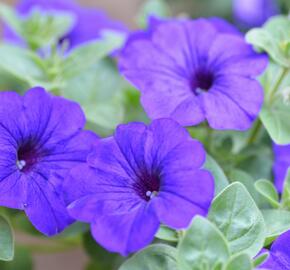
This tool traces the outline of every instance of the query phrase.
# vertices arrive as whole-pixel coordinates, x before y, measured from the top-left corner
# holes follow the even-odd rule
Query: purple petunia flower
[[[69,41],[70,47],[74,47],[88,41],[94,40],[102,37],[102,30],[110,30],[127,33],[128,29],[121,23],[113,20],[108,17],[103,11],[90,8],[85,8],[81,7],[73,0],[23,0],[18,4],[17,9],[20,15],[27,15],[34,8],[38,8],[45,12],[62,11],[67,12],[71,12],[76,18],[76,22],[74,26],[70,32],[63,38]],[[7,27],[4,35],[6,39],[19,43],[23,42]]]
[[[130,38],[121,54],[120,61],[120,69],[127,79],[133,83],[141,92],[141,101],[145,110],[152,119],[170,117],[185,126],[195,125],[207,119],[211,128],[220,129],[227,129],[244,130],[249,128],[260,110],[263,100],[263,91],[261,86],[253,77],[261,73],[267,65],[267,59],[265,55],[257,54],[253,51],[251,46],[247,45],[241,35],[232,32],[221,23],[217,23],[213,20],[198,19],[193,21],[183,20],[176,20],[164,22],[151,29],[148,35],[138,35]]]
[[[276,270],[289,270],[290,268],[290,244],[289,246],[290,240],[290,231],[284,233],[277,238],[271,246],[269,256],[265,263],[262,264],[259,268],[259,269]]]
[[[85,117],[79,106],[75,103],[59,97],[53,97],[45,92],[42,88],[35,88],[28,91],[23,97],[14,92],[0,92],[0,205],[17,209],[24,210],[31,222],[38,230],[47,235],[53,235],[64,229],[72,220],[68,214],[63,200],[60,196],[62,183],[65,176],[71,168],[86,161],[87,156],[92,144],[97,138],[94,134],[88,131],[82,131],[85,123]]]
[[[290,167],[290,145],[279,145],[273,144],[273,149],[275,160],[273,169],[275,178],[275,185],[277,189],[280,193],[283,191],[284,181],[285,178],[289,167]]]
[[[160,119],[154,121],[148,126],[141,123],[133,123],[119,126],[113,137],[102,139],[96,146],[95,150],[88,158],[88,164],[74,168],[65,182],[64,189],[66,200],[72,203],[67,207],[71,216],[77,219],[91,224],[92,233],[96,241],[112,252],[118,252],[124,255],[139,250],[151,242],[161,222],[173,228],[178,229],[187,227],[195,214],[206,215],[214,194],[214,183],[211,174],[201,168],[205,160],[205,152],[201,144],[191,138],[187,131],[171,119]]]
[[[264,24],[270,17],[278,14],[279,10],[278,1],[276,0],[233,0],[233,13],[236,20],[242,27],[247,28],[258,27]]]

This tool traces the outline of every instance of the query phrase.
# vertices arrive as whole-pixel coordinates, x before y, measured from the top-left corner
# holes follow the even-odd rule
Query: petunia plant
[[[290,20],[287,14],[288,1],[234,1],[223,10],[234,10],[221,18],[215,4],[210,3],[206,12],[201,8],[207,1],[195,5],[200,12],[199,16],[181,1],[149,0],[141,4],[136,21],[136,30],[130,30],[122,23],[108,17],[103,11],[84,7],[72,0],[21,0],[14,8],[0,4],[0,14],[3,24],[3,38],[0,48],[0,269],[33,270],[33,255],[39,252],[59,252],[81,247],[91,260],[83,269],[90,270],[256,270],[290,270]],[[22,244],[18,238],[21,233],[40,238],[40,245]]]

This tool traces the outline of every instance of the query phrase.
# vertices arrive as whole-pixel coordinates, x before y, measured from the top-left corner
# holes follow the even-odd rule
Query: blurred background
[[[76,248],[72,246],[52,248],[54,244],[53,237],[51,240],[44,237],[33,237],[33,234],[29,236],[23,233],[16,232],[16,241],[18,244],[17,256],[24,258],[23,262],[12,266],[8,264],[2,267],[0,264],[0,270],[30,270],[33,263],[33,270],[86,270],[108,270],[106,269],[101,269],[93,265],[89,266],[89,258],[84,249]],[[228,19],[230,21],[235,22],[233,14],[233,2],[242,3],[240,6],[243,13],[239,14],[244,18],[257,19],[260,15],[262,20],[253,22],[253,26],[257,26],[266,20],[268,16],[279,13],[279,10],[271,9],[269,15],[266,8],[264,8],[264,2],[274,2],[275,0],[168,0],[168,5],[174,15],[181,16],[199,17],[218,16]],[[136,29],[138,26],[136,18],[143,5],[146,0],[79,0],[80,5],[104,10],[109,16],[115,20],[123,22],[131,29]],[[16,4],[17,0],[0,0],[1,2],[12,6]],[[278,1],[281,1],[281,6],[285,7],[290,0],[276,0],[278,7]],[[32,257],[27,253],[27,249],[31,251]],[[251,28],[248,26],[240,29],[246,29]],[[94,243],[85,243],[88,245],[94,245]],[[0,28],[0,34],[4,30]],[[48,249],[43,249],[44,245]],[[52,253],[51,250],[58,251]],[[104,260],[109,259],[104,256]],[[91,241],[89,237],[87,241]]]
[[[134,19],[138,9],[142,4],[143,0],[88,0],[79,0],[78,2],[82,5],[90,7],[96,7],[103,10],[107,11],[108,15],[113,18],[120,20],[133,27],[135,26]],[[15,0],[1,0],[2,3],[13,5],[18,1]]]

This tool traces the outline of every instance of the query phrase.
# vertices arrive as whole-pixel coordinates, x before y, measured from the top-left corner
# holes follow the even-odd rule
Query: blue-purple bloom
[[[275,185],[277,189],[280,193],[283,191],[284,182],[288,169],[290,166],[290,145],[279,145],[273,144],[273,149],[275,160],[273,168],[275,180]]]
[[[270,17],[278,14],[279,10],[278,1],[276,0],[233,0],[233,14],[238,24],[242,27],[247,28],[258,27],[264,24]]]
[[[68,215],[64,201],[60,195],[64,178],[71,168],[86,161],[86,157],[97,137],[91,132],[82,130],[85,124],[85,117],[78,104],[59,97],[54,97],[47,93],[41,88],[30,89],[23,97],[14,92],[0,92],[0,147],[1,151],[0,160],[0,205],[25,211],[26,214],[32,223],[38,230],[47,235],[54,235],[62,230],[73,221]]]
[[[102,38],[102,31],[107,30],[122,32],[127,32],[128,30],[121,22],[115,21],[109,18],[103,11],[91,8],[87,8],[79,6],[75,0],[22,0],[17,6],[17,10],[19,14],[24,16],[30,13],[34,8],[38,8],[44,12],[70,12],[76,19],[75,24],[69,33],[62,38],[70,42],[69,43],[70,47],[74,47],[81,44],[92,40]],[[22,41],[7,27],[4,35],[6,39],[14,42],[21,43]]]
[[[269,256],[265,263],[262,264],[259,268],[259,269],[272,270],[289,270],[290,268],[290,231],[286,231],[288,232],[284,233],[277,238],[272,245],[270,249]]]
[[[226,129],[245,130],[249,128],[259,112],[263,101],[263,89],[259,83],[254,77],[260,74],[266,66],[268,61],[266,56],[254,52],[251,46],[245,43],[244,38],[224,21],[216,19],[180,20],[173,20],[156,24],[147,34],[131,36],[121,54],[120,61],[120,69],[127,79],[133,83],[141,92],[141,101],[145,110],[151,119],[167,117],[172,118],[184,126],[196,125],[206,120],[213,129]]]
[[[118,126],[114,136],[99,140],[93,152],[89,155],[87,164],[74,168],[65,182],[64,189],[66,201],[71,202],[68,209],[72,217],[81,221],[91,223],[91,231],[96,241],[112,252],[118,252],[125,255],[143,248],[151,242],[161,223],[173,228],[178,229],[187,227],[195,214],[206,215],[214,193],[214,183],[211,174],[201,168],[205,160],[205,152],[201,144],[190,137],[189,133],[173,120],[169,119],[154,120],[148,127],[142,123],[132,123]]]

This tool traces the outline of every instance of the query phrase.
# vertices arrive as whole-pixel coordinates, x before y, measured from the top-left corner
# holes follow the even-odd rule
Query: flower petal
[[[187,227],[195,215],[199,215],[206,216],[214,195],[214,182],[210,173],[204,170],[200,170],[198,171],[186,171],[174,173],[164,173],[162,178],[161,189],[160,193],[152,200],[157,213],[158,217],[162,223],[166,224],[171,227],[176,229],[185,228]],[[173,180],[178,179],[178,182]]]
[[[283,191],[284,182],[287,172],[287,171],[290,166],[290,145],[279,145],[273,144],[273,149],[275,157],[275,161],[273,169],[274,170],[275,180],[275,185],[277,189],[280,193]]]
[[[161,166],[166,164],[175,157],[176,164],[174,165],[183,167],[183,165],[191,164],[191,168],[197,168],[201,167],[205,160],[205,151],[200,143],[192,139],[186,129],[185,129],[173,120],[169,119],[161,119],[157,120],[154,120],[149,127],[152,132],[152,141],[151,150],[154,160],[157,164]],[[182,157],[181,152],[183,152],[183,159]],[[169,166],[173,165],[171,162]]]
[[[118,252],[125,256],[146,246],[154,239],[154,236],[159,227],[159,222],[154,213],[154,211],[151,206],[145,205],[127,214],[119,215],[107,215],[97,218],[91,226],[93,236],[95,240],[111,252]]]
[[[27,185],[28,185],[27,199],[25,208],[25,212],[29,219],[36,228],[44,234],[48,236],[52,236],[62,231],[66,227],[73,222],[73,219],[69,217],[68,213],[66,209],[65,204],[58,191],[58,188],[52,185],[47,176],[34,173],[31,175]]]
[[[266,268],[278,270],[285,270],[290,269],[290,248],[289,244],[290,238],[290,231],[286,231],[288,232],[284,233],[277,238],[272,245],[270,251],[270,255],[266,262],[262,264],[261,268]]]
[[[26,122],[28,127],[27,131],[37,137],[39,144],[43,143],[47,144],[54,144],[58,141],[60,141],[69,137],[80,131],[85,126],[85,117],[83,112],[78,104],[60,97],[53,97],[47,93],[43,88],[38,87],[29,90],[24,97],[24,106]]]
[[[207,93],[202,93],[201,97],[207,120],[212,128],[222,130],[226,129],[241,130],[247,130],[255,119],[256,115],[251,114],[251,105],[249,111],[241,106],[240,103],[235,100],[239,94],[240,88],[237,88],[237,91],[233,91],[233,93],[228,93],[225,91],[220,91],[220,89],[224,90],[224,88],[220,87],[210,89]],[[257,90],[257,95],[261,95],[260,94],[261,89],[258,84],[254,84],[259,88],[254,88],[250,90]],[[247,94],[245,94],[245,97],[241,101],[241,105],[248,98]],[[262,100],[256,106],[258,109],[260,105],[261,107]],[[245,91],[242,92],[245,93]]]
[[[1,170],[0,183],[0,205],[3,206],[18,209],[23,210],[25,206],[27,195],[27,185],[28,181],[27,177],[26,177],[14,169],[15,170],[10,171],[6,170]],[[3,175],[5,171],[6,175]]]
[[[268,63],[268,59],[267,55],[263,54],[259,54],[254,51],[251,45],[246,43],[243,37],[226,34],[219,34],[213,42],[209,54],[209,60],[211,68],[215,69],[217,74],[221,74],[225,75],[232,74],[247,76],[256,76],[262,73],[265,69]]]
[[[238,76],[233,75],[231,76],[223,76],[219,78],[216,82],[214,87],[214,91],[219,91],[231,99],[243,110],[253,119],[255,119],[261,109],[263,102],[264,98],[264,94],[263,89],[260,83],[254,79]],[[244,90],[246,85],[246,91]]]

